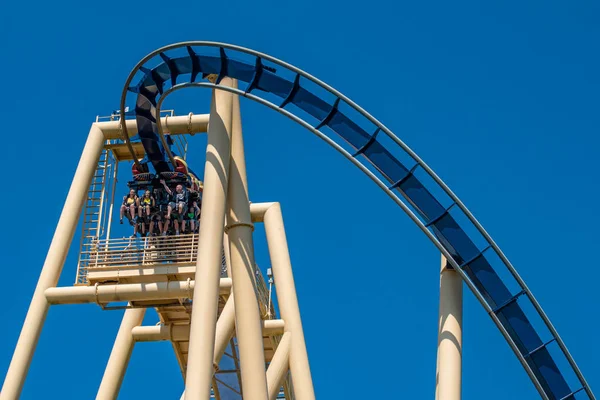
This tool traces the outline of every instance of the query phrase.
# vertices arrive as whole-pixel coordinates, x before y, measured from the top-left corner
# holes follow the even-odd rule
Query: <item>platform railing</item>
[[[195,266],[197,259],[199,234],[184,234],[173,236],[158,236],[139,238],[121,238],[97,239],[83,245],[81,249],[77,280],[78,284],[88,284],[88,272],[103,270],[118,270],[128,268],[147,268],[159,266]],[[256,291],[261,310],[261,315],[263,319],[275,318],[274,305],[269,303],[269,291],[258,265],[255,270]],[[224,256],[220,272],[223,278],[227,276]]]
[[[172,263],[183,264],[195,264],[197,255],[198,234],[189,234],[188,235],[162,236],[139,238],[124,238],[100,239],[83,249],[81,258],[88,262],[88,268],[103,268],[130,267]]]

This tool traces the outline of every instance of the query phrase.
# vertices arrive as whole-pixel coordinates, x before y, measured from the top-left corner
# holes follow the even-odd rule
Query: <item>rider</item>
[[[190,233],[195,233],[198,219],[200,216],[200,209],[196,201],[193,201],[191,206],[188,210],[184,219],[182,222],[182,231],[185,232],[186,226],[186,222],[190,222]]]
[[[150,190],[146,190],[143,196],[139,200],[138,210],[138,214],[141,219],[143,213],[145,213],[146,221],[150,219],[151,212],[155,207],[156,203],[154,198],[151,193]]]
[[[158,229],[158,233],[166,235],[167,229],[163,226],[164,219],[169,201],[169,196],[162,188],[158,188],[154,187],[154,195],[156,207],[153,213],[151,219],[155,222],[151,225],[157,225]]]
[[[136,189],[131,189],[128,195],[124,196],[122,205],[120,209],[120,224],[123,224],[123,218],[126,211],[129,210],[131,218],[129,220],[130,224],[134,225],[135,215],[135,209],[138,204],[138,198]]]
[[[157,228],[158,226],[158,233],[162,233],[163,229],[163,225],[161,213],[160,209],[160,205],[159,207],[153,211],[149,219],[149,232],[150,236],[154,236],[155,225]]]
[[[130,237],[133,238],[137,237],[138,232],[141,228],[141,237],[144,237],[146,234],[146,225],[145,221],[141,218],[136,218],[136,220],[133,224],[134,226],[134,230],[133,235]]]
[[[178,217],[180,223],[184,214],[187,210],[187,204],[189,200],[189,191],[183,185],[179,184],[176,187],[175,192],[172,191],[166,184],[164,180],[160,180],[160,183],[164,185],[165,191],[171,195],[171,201],[168,206],[167,211],[166,219],[170,221],[171,213],[175,210],[177,211]],[[179,234],[178,224],[176,220],[176,234]]]

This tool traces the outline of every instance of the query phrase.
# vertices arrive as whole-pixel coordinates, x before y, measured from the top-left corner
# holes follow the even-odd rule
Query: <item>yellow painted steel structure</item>
[[[292,311],[281,311],[290,320],[289,324],[274,307],[273,296],[253,258],[248,258],[239,250],[252,243],[252,224],[264,221],[268,209],[275,207],[281,218],[277,203],[250,205],[247,195],[247,180],[229,182],[230,193],[237,193],[233,199],[224,193],[214,204],[229,212],[226,224],[219,217],[209,224],[211,202],[208,198],[213,188],[223,184],[219,180],[205,176],[202,222],[200,233],[161,237],[131,238],[110,237],[115,207],[116,180],[119,163],[142,159],[145,155],[142,143],[133,142],[134,157],[120,138],[121,130],[118,116],[97,119],[93,124],[47,258],[0,395],[2,400],[19,398],[49,305],[57,304],[94,303],[107,310],[126,309],[96,399],[113,399],[117,397],[135,342],[171,341],[187,389],[181,398],[256,398],[315,399],[294,290],[291,305],[287,295],[278,293],[280,304]],[[190,353],[199,334],[193,327],[194,297],[206,296],[207,284],[206,275],[197,271],[206,269],[202,257],[208,253],[201,249],[212,245],[213,258],[219,258],[215,276],[220,282],[216,291],[216,310],[211,357],[207,358],[208,387],[189,388],[187,384],[197,381],[195,371],[190,372]],[[222,117],[218,104],[209,115],[176,116],[172,111],[161,117],[162,127],[172,135],[184,164],[188,147],[188,135],[209,131],[209,150],[211,150],[209,120]],[[237,144],[232,151],[236,171],[245,170],[237,96],[213,94],[226,98],[220,107],[229,108],[230,128]],[[75,284],[71,287],[56,287],[80,216],[82,222]],[[283,286],[294,288],[289,261],[272,260],[277,289],[280,275]],[[156,311],[157,326],[141,326],[147,309]],[[243,343],[248,330],[251,325],[256,338]],[[125,120],[132,136],[136,131],[134,120]],[[210,320],[200,320],[200,334],[210,325]],[[272,231],[282,227],[267,228],[273,242],[280,240]],[[226,131],[216,131],[212,136],[221,141]],[[264,386],[257,386],[257,365]],[[287,253],[287,245],[270,244]],[[293,374],[300,385],[293,386],[291,380]],[[82,214],[72,213],[71,209],[80,209]],[[197,388],[203,395],[192,394]],[[258,306],[247,308],[253,302]]]

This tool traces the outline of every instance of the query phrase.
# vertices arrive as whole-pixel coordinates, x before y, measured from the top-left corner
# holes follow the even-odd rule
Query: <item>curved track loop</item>
[[[172,92],[187,87],[201,87],[226,90],[268,106],[305,127],[337,150],[366,174],[399,205],[430,239],[461,275],[506,339],[544,400],[595,398],[590,388],[557,332],[517,272],[493,240],[458,198],[431,169],[405,144],[381,123],[341,93],[296,67],[262,53],[229,44],[210,42],[185,42],[158,49],[141,60],[128,77],[121,99],[121,115],[123,115],[128,91],[136,94],[136,116],[139,134],[148,156],[157,172],[171,170],[168,149],[162,148],[163,139],[156,118],[163,100]],[[225,75],[246,83],[244,90],[218,85]],[[216,83],[196,82],[197,78],[217,74]],[[133,152],[123,118],[122,123],[123,139]],[[130,85],[137,74],[142,75],[137,84]],[[211,51],[218,50],[218,54],[204,54]]]

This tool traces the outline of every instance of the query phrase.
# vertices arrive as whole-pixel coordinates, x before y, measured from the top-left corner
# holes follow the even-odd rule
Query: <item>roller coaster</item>
[[[479,301],[509,345],[543,400],[595,399],[594,394],[554,326],[510,261],[464,204],[423,160],[389,129],[346,96],[302,70],[266,54],[230,44],[211,42],[185,42],[162,47],[144,57],[129,74],[123,89],[119,112],[115,120],[108,123],[99,140],[105,148],[111,145],[117,161],[133,160],[131,189],[159,188],[158,181],[164,179],[171,185],[180,183],[204,198],[199,236],[168,237],[163,244],[177,249],[164,272],[167,288],[142,286],[144,292],[155,290],[161,296],[139,295],[133,285],[148,285],[149,280],[122,280],[129,263],[115,265],[112,275],[99,258],[99,227],[87,246],[91,249],[80,263],[74,292],[55,287],[63,264],[52,260],[53,243],[44,268],[53,269],[54,277],[41,277],[36,290],[40,305],[80,302],[96,302],[104,307],[116,298],[109,293],[122,293],[117,299],[129,301],[122,325],[123,336],[146,337],[140,328],[141,318],[133,314],[146,307],[154,307],[171,331],[152,333],[172,341],[186,382],[185,398],[203,398],[204,393],[220,399],[226,383],[218,378],[219,362],[225,352],[234,360],[238,383],[233,392],[250,400],[279,397],[299,400],[315,398],[305,348],[293,282],[284,283],[289,271],[277,266],[279,248],[269,243],[276,286],[286,286],[277,291],[282,319],[276,319],[269,292],[258,269],[246,273],[244,266],[254,265],[253,255],[244,260],[238,248],[251,242],[252,223],[269,222],[271,206],[248,205],[243,152],[231,134],[227,143],[218,142],[217,132],[236,132],[238,96],[257,102],[288,117],[327,143],[358,168],[394,201],[441,252],[447,272],[458,275]],[[0,398],[18,398],[43,320],[37,324],[24,325]],[[214,93],[210,117],[196,116],[162,118],[164,100],[175,91],[192,87],[209,89]],[[188,167],[183,155],[173,149],[173,135],[197,132],[208,129],[207,161],[203,181]],[[120,385],[119,378],[110,378],[108,365],[98,398],[114,398]],[[167,265],[165,259],[149,253],[145,240],[135,256]],[[173,323],[173,307],[188,313],[185,325]],[[193,322],[205,315],[216,324],[205,331]],[[231,322],[235,314],[235,334],[232,321],[223,343],[218,342],[228,314]],[[130,240],[119,249],[120,256],[133,248]],[[259,304],[257,310],[243,306],[242,299]],[[103,384],[115,379],[119,382],[102,393]],[[208,299],[192,308],[192,298]],[[212,244],[206,236],[227,238]],[[439,394],[440,399],[461,398],[455,396]],[[122,334],[120,329],[110,363]],[[29,314],[35,314],[35,295]],[[82,158],[91,157],[86,145]],[[239,168],[239,182],[231,168]],[[212,354],[210,359],[199,357],[203,352]],[[181,253],[190,260],[181,264]],[[133,112],[125,111],[134,103]],[[210,270],[218,262],[220,269]],[[274,327],[280,322],[285,328]]]

